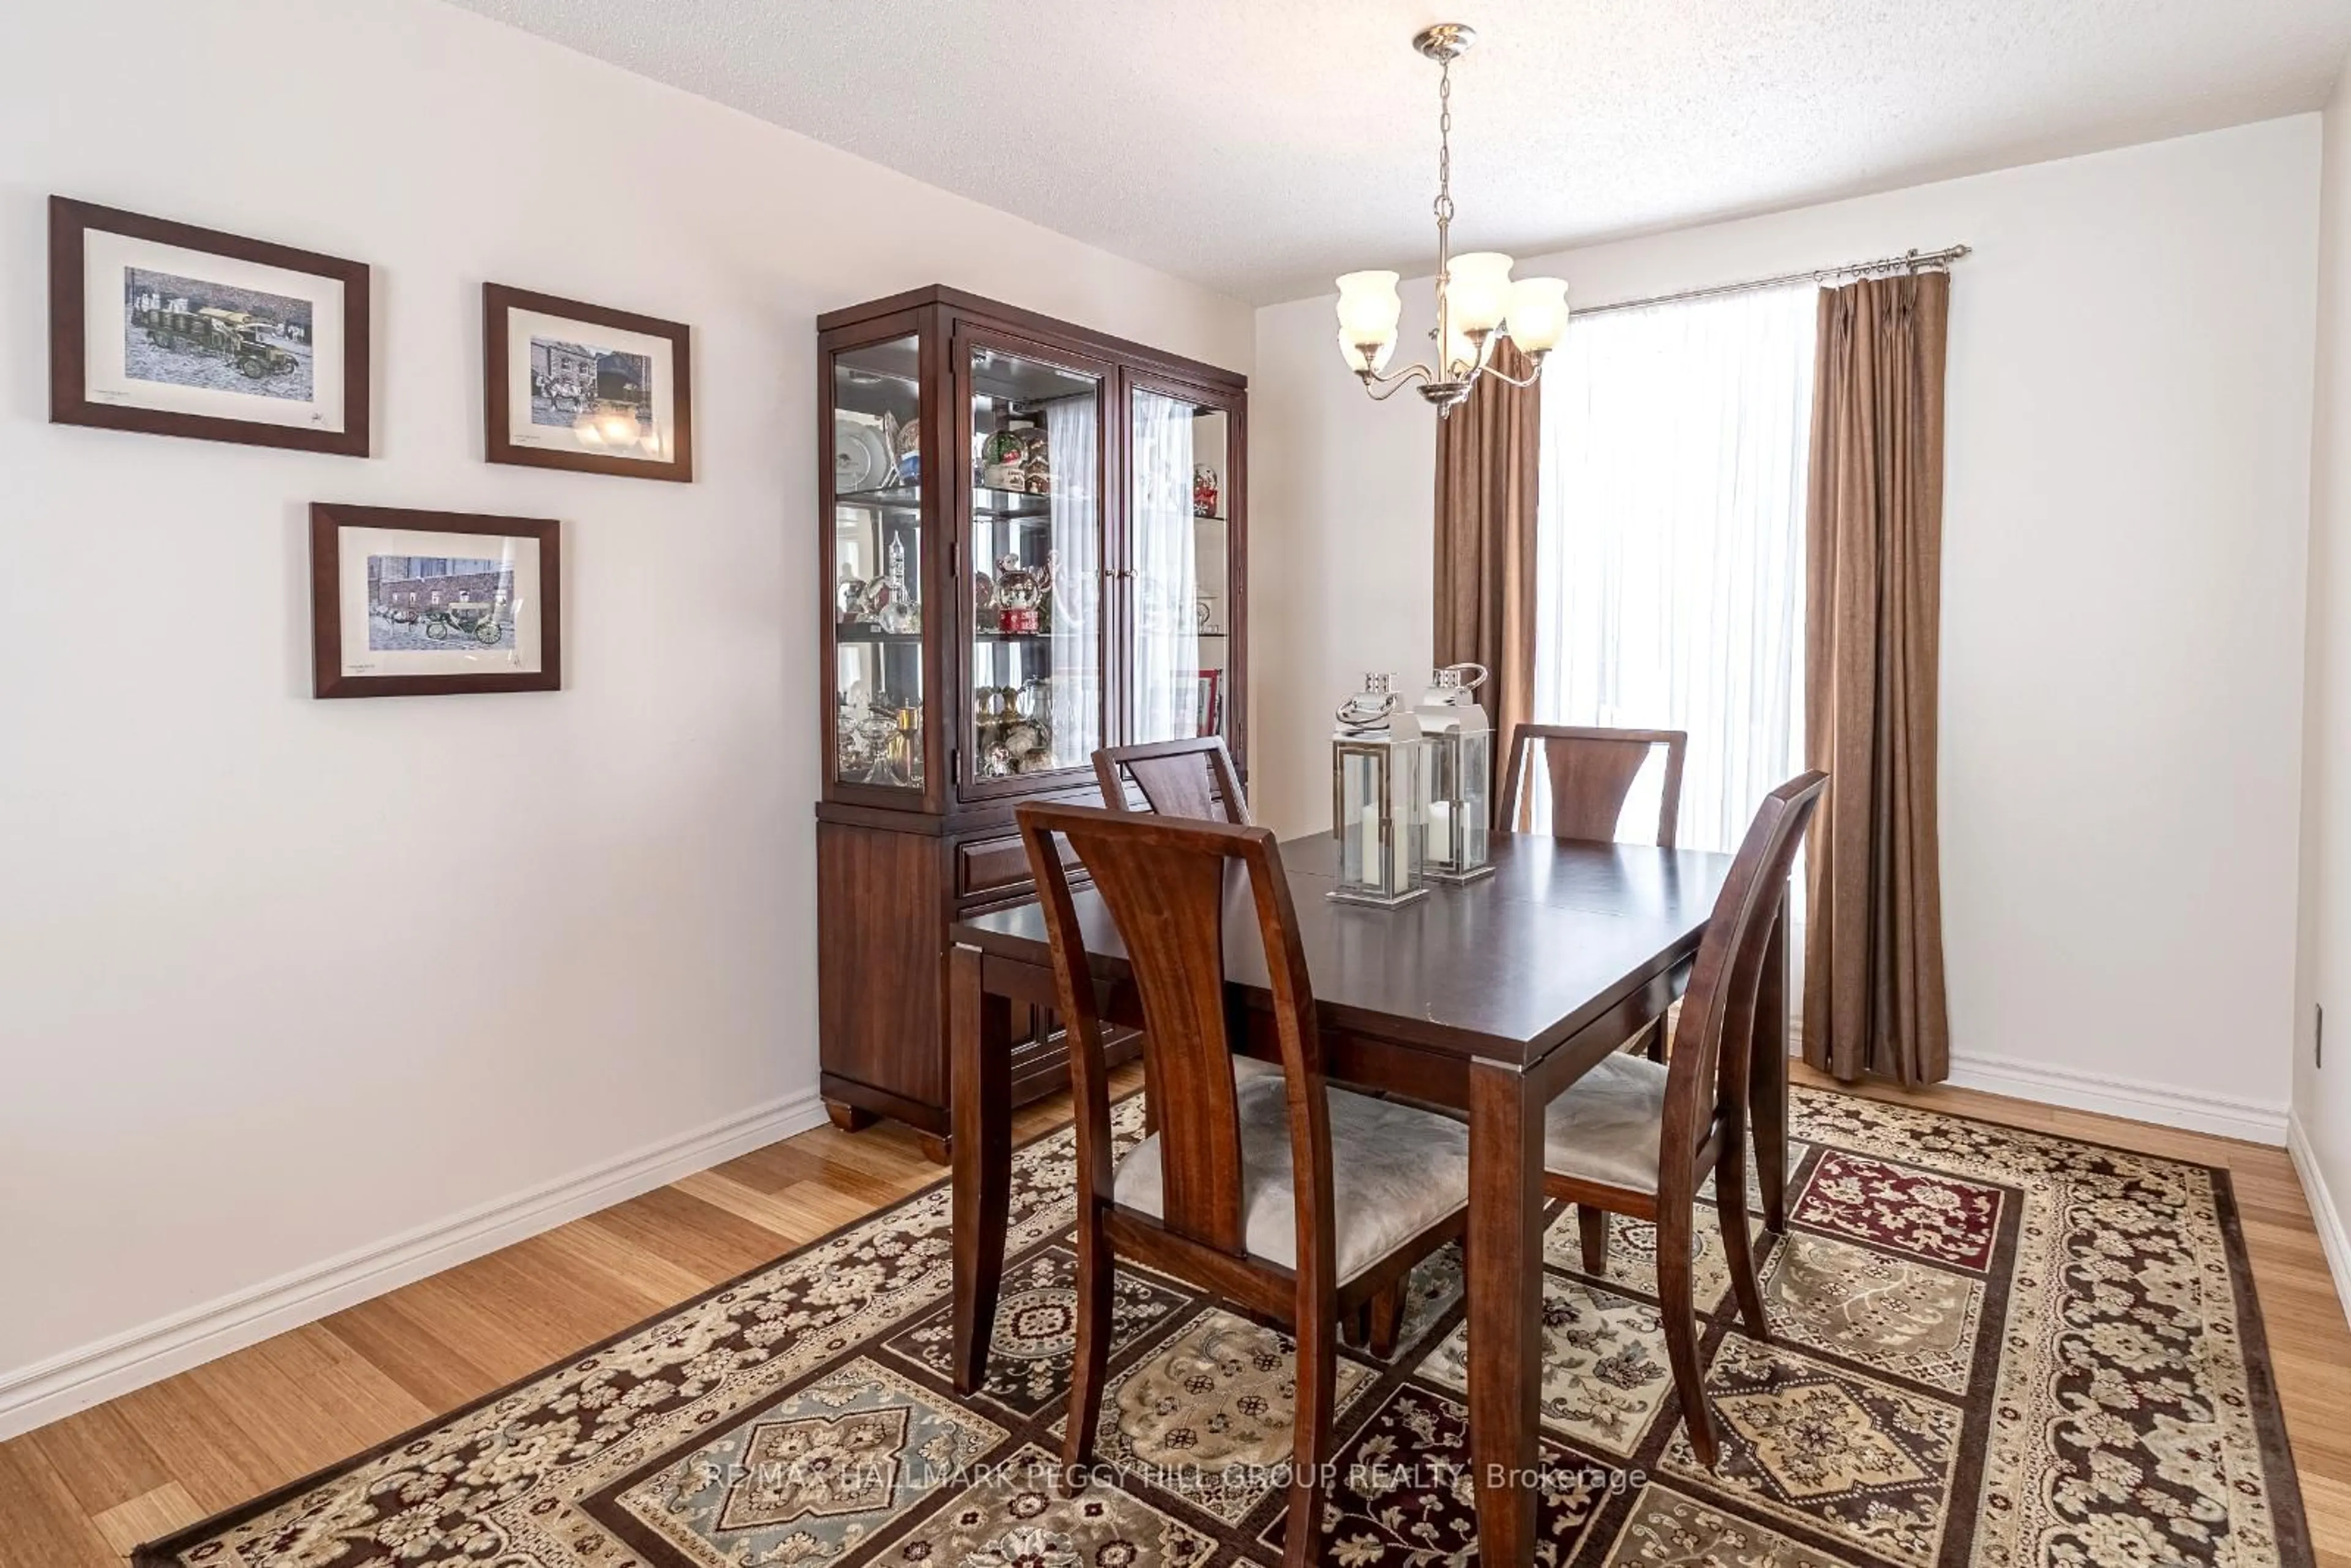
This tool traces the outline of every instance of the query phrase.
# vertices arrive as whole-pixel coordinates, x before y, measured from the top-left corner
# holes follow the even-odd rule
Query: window
[[[1817,293],[1810,285],[1575,319],[1543,377],[1533,714],[1542,723],[1683,729],[1689,734],[1678,832],[1685,848],[1735,850],[1762,795],[1797,772],[1802,751],[1802,546]],[[1625,807],[1626,829],[1655,822],[1658,768],[1652,765]]]

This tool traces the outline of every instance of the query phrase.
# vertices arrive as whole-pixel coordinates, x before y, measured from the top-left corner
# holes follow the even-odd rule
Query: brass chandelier
[[[1541,375],[1545,355],[1560,341],[1568,322],[1567,284],[1557,277],[1511,279],[1512,257],[1494,251],[1452,256],[1449,233],[1455,208],[1449,193],[1450,65],[1475,43],[1475,31],[1462,24],[1444,22],[1416,34],[1413,47],[1440,66],[1438,192],[1433,207],[1437,231],[1436,367],[1416,362],[1390,374],[1385,369],[1395,349],[1401,309],[1396,271],[1357,271],[1338,277],[1338,342],[1343,359],[1375,401],[1384,401],[1403,386],[1417,382],[1421,395],[1445,416],[1461,403],[1479,379],[1489,374],[1514,386],[1529,385]],[[1525,378],[1514,378],[1491,365],[1494,346],[1504,338],[1515,342],[1534,362]]]

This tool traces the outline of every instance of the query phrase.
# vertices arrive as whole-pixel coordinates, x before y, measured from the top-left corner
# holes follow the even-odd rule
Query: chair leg
[[[1607,1211],[1589,1204],[1580,1204],[1576,1207],[1583,1268],[1587,1273],[1596,1277],[1605,1277],[1609,1245],[1610,1217]]]
[[[1323,1470],[1329,1458],[1337,1365],[1330,1314],[1300,1313],[1297,1340],[1295,1420],[1292,1463],[1283,1558],[1285,1568],[1316,1568],[1321,1562],[1318,1546],[1325,1493]]]
[[[1093,1463],[1100,1406],[1109,1349],[1113,1333],[1112,1281],[1114,1264],[1098,1214],[1090,1209],[1080,1217],[1075,1237],[1077,1256],[1075,1345],[1063,1455],[1064,1490],[1074,1490]]]
[[[1667,1034],[1667,1019],[1662,1015],[1646,1026],[1645,1040],[1642,1043],[1642,1053],[1651,1061],[1663,1062],[1666,1059],[1666,1050]]]
[[[1742,1139],[1727,1137],[1715,1176],[1716,1202],[1727,1262],[1748,1334],[1758,1342],[1768,1342],[1770,1336],[1755,1269],[1748,1218],[1745,1177],[1747,1160]]]
[[[1368,1299],[1357,1304],[1355,1309],[1343,1315],[1339,1325],[1342,1337],[1346,1344],[1362,1349],[1368,1343],[1372,1333],[1373,1318],[1373,1304]]]
[[[1392,1359],[1395,1355],[1409,1294],[1411,1275],[1408,1270],[1390,1286],[1371,1299],[1366,1304],[1369,1314],[1368,1349],[1373,1355],[1384,1361]]]
[[[1694,1304],[1691,1252],[1693,1209],[1687,1206],[1659,1213],[1656,1227],[1656,1272],[1662,1320],[1674,1381],[1694,1455],[1709,1470],[1715,1469],[1719,1456],[1704,1391],[1703,1372],[1698,1354],[1698,1326]]]

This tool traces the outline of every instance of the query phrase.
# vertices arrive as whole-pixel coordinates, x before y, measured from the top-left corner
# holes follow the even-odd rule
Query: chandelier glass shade
[[[1343,361],[1374,399],[1383,401],[1405,385],[1416,383],[1424,398],[1446,414],[1464,401],[1477,381],[1489,374],[1516,386],[1529,384],[1541,374],[1544,357],[1561,340],[1568,321],[1567,284],[1554,277],[1511,279],[1512,258],[1499,252],[1450,253],[1450,227],[1455,209],[1449,193],[1450,64],[1474,43],[1474,31],[1461,24],[1438,24],[1415,37],[1415,48],[1440,65],[1438,193],[1433,208],[1437,228],[1436,364],[1416,362],[1389,374],[1402,309],[1397,272],[1384,270],[1355,271],[1338,277],[1338,345]],[[1507,337],[1534,361],[1525,378],[1514,378],[1491,365],[1494,344]]]

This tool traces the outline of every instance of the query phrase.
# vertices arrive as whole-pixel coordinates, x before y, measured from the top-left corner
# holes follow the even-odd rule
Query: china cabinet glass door
[[[1141,743],[1226,733],[1231,673],[1230,641],[1229,413],[1186,397],[1137,386],[1129,393],[1129,507],[1126,539],[1132,636],[1126,663],[1126,738]]]
[[[832,510],[831,543],[835,737],[834,775],[838,783],[920,790],[925,776],[925,618],[918,338],[910,335],[835,354],[831,428]]]
[[[1103,594],[1102,375],[987,345],[969,347],[967,365],[970,549],[970,716],[964,771],[974,785],[1085,766],[1105,739]]]

